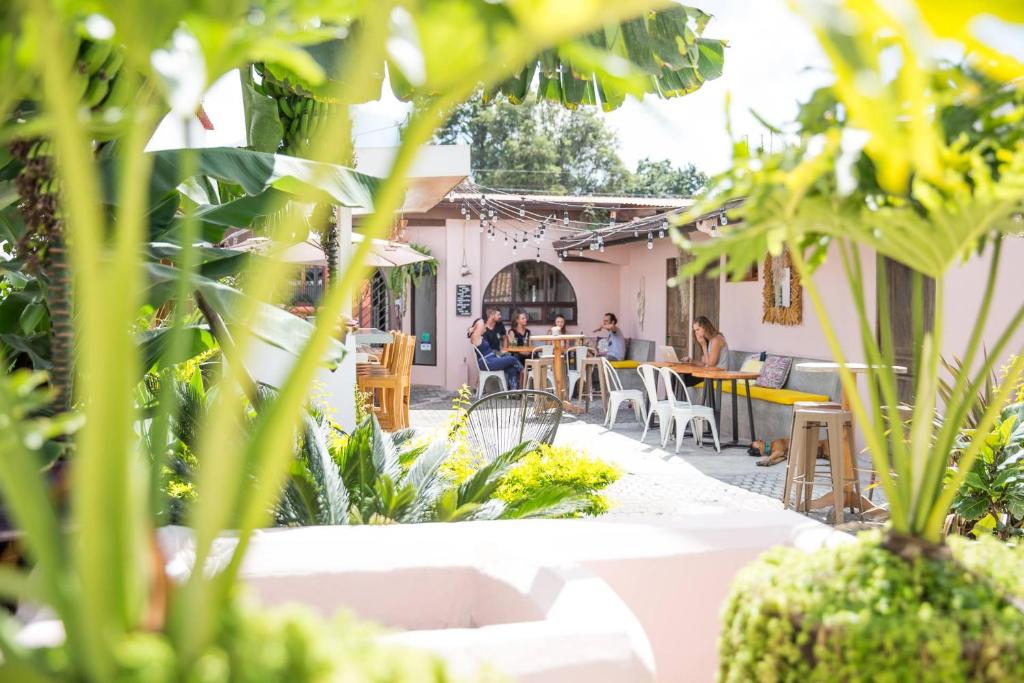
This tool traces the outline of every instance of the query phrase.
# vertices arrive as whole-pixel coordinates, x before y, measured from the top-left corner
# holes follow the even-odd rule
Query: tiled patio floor
[[[579,416],[565,415],[555,443],[571,444],[622,468],[625,475],[608,490],[614,508],[605,518],[670,517],[674,515],[726,510],[779,510],[785,474],[785,463],[769,467],[759,467],[745,449],[735,448],[716,453],[712,446],[697,447],[688,437],[677,456],[671,441],[666,451],[660,448],[660,436],[656,429],[648,433],[646,443],[640,443],[642,429],[628,408],[620,410],[614,432],[603,428],[604,414],[600,403],[591,404],[589,412]],[[417,387],[412,390],[412,426],[418,429],[429,429],[443,424],[449,413],[453,394],[435,387]],[[824,520],[826,510],[814,517]],[[816,488],[816,496],[826,491]]]

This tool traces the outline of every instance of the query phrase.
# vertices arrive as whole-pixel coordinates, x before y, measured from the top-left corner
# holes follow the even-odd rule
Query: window
[[[388,311],[390,299],[384,278],[379,269],[374,271],[370,279],[363,282],[353,304],[353,317],[361,328],[375,328],[384,330],[388,329]]]
[[[558,314],[565,315],[568,324],[576,324],[577,304],[574,290],[570,282],[560,270],[547,263],[532,261],[520,261],[504,268],[495,275],[485,290],[483,298],[483,309],[497,308],[505,319],[510,321],[514,311],[521,310],[527,313],[532,323],[551,323]]]

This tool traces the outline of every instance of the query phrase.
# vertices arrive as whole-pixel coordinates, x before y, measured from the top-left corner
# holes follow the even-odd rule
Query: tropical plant
[[[970,66],[935,65],[922,55],[916,30],[874,3],[831,3],[828,13],[812,5],[805,9],[836,71],[836,84],[818,91],[801,109],[795,127],[800,143],[773,154],[753,154],[742,142],[736,145],[735,169],[714,181],[709,197],[693,213],[716,211],[745,196],[741,206],[729,211],[730,223],[715,240],[687,245],[697,256],[688,269],[694,273],[728,253],[724,268],[737,277],[765,254],[788,251],[840,368],[839,375],[890,504],[893,536],[902,534],[931,543],[939,542],[947,509],[1024,367],[1024,355],[1007,368],[1006,380],[978,421],[978,437],[964,450],[958,475],[944,483],[946,460],[997,359],[1004,356],[1024,317],[1024,304],[1014,311],[986,357],[980,357],[981,335],[972,334],[940,422],[933,421],[942,371],[944,274],[954,263],[986,250],[991,256],[990,272],[972,329],[985,330],[1001,254],[1002,236],[1018,231],[1016,219],[1024,207],[1024,138],[1016,121],[1024,112],[1024,93],[1016,86],[994,81],[978,70],[989,65],[980,61]],[[888,298],[878,297],[878,330],[865,298],[865,267],[861,260],[861,246],[911,268],[914,287],[903,293],[913,325],[915,394],[909,439],[885,425],[901,422]],[[847,356],[812,276],[830,248],[838,254],[850,286],[865,359],[871,364],[866,402],[858,393],[853,375],[843,365]],[[874,38],[891,34],[885,45],[903,60],[894,75],[886,71]],[[935,280],[935,318],[929,326],[924,313],[924,279]],[[853,150],[844,131],[860,133],[864,145]],[[877,291],[889,289],[885,269],[877,268]],[[1001,17],[1005,14],[992,3],[985,5]]]
[[[907,560],[883,549],[882,533],[864,533],[856,543],[840,544],[829,552],[808,553],[779,547],[739,572],[723,612],[724,627],[719,644],[719,682],[744,683],[751,681],[913,681],[1010,683],[1019,680],[1024,669],[1024,639],[1019,638],[1024,619],[1012,596],[1024,596],[1024,580],[1020,571],[1024,550],[1007,546],[987,537],[976,543],[960,537],[951,537],[949,547],[953,560],[926,555]]]
[[[533,498],[537,490],[552,486],[572,491],[586,503],[579,509],[563,516],[598,516],[608,511],[609,503],[602,491],[621,477],[621,471],[616,467],[588,455],[573,447],[541,444],[536,450],[530,453],[515,467],[508,474],[497,490],[497,497],[513,507],[523,504]]]
[[[1005,407],[996,425],[985,438],[979,454],[954,498],[951,509],[954,514],[949,523],[958,531],[976,536],[992,534],[1003,540],[1017,539],[1024,535],[1024,404],[1019,403]],[[963,433],[947,476],[956,476],[959,468],[958,458],[976,436],[973,430],[967,429]]]
[[[334,438],[318,416],[313,413],[307,421],[298,452],[276,513],[278,523],[285,526],[438,522],[556,516],[572,514],[587,504],[580,491],[556,481],[534,481],[527,492],[521,484],[516,490],[522,494],[511,500],[498,493],[512,482],[519,467],[536,452],[536,445],[527,443],[510,451],[491,463],[468,474],[464,480],[453,482],[444,476],[441,465],[449,455],[448,441],[442,437],[427,444],[415,443],[411,429],[386,434],[372,415],[350,434],[340,438]]]
[[[934,680],[1014,680],[1024,676],[1024,663],[1015,634],[1023,627],[1020,581],[1006,580],[1005,569],[1020,559],[1005,547],[961,552],[959,544],[942,545],[947,512],[976,464],[1024,365],[1020,352],[966,440],[960,432],[997,359],[1005,356],[1024,317],[1024,303],[1010,312],[986,358],[981,356],[981,330],[987,330],[1004,236],[1019,231],[1017,219],[1024,208],[1024,90],[1004,75],[1015,64],[1017,77],[1024,74],[1024,64],[1005,54],[1003,59],[975,58],[963,65],[936,64],[929,56],[929,33],[945,38],[960,32],[942,14],[956,15],[964,28],[977,24],[965,17],[989,15],[1019,27],[1024,20],[1018,8],[999,3],[913,2],[918,14],[894,11],[886,2],[796,2],[811,24],[835,72],[835,83],[814,93],[788,129],[796,143],[776,153],[752,152],[743,142],[735,144],[734,169],[716,180],[691,217],[728,210],[729,221],[715,240],[685,245],[696,253],[690,274],[717,263],[737,279],[766,254],[788,254],[839,367],[839,377],[889,503],[890,521],[883,537],[861,537],[851,549],[826,549],[809,556],[791,549],[756,563],[734,587],[721,642],[721,680],[869,680],[879,675]],[[945,273],[954,264],[987,252],[990,270],[974,321],[965,322],[972,331],[941,419],[936,419],[944,337]],[[863,264],[864,251],[905,265],[912,272],[912,286],[899,293],[913,331],[913,407],[909,421],[900,412],[887,269]],[[868,377],[864,398],[845,362],[849,356],[813,275],[825,258],[838,258],[848,283]],[[934,319],[925,316],[925,280],[934,280]],[[970,557],[985,552],[999,576],[976,569]],[[949,590],[967,584],[975,598],[948,600]],[[872,271],[878,294],[877,309],[865,300]],[[901,614],[929,615],[895,632]],[[763,643],[782,656],[761,658]],[[957,448],[955,469],[947,475],[948,457]],[[942,623],[946,641],[930,626]]]
[[[325,680],[444,680],[445,673],[431,657],[414,672],[405,656],[368,661],[342,647],[332,651],[345,661],[321,659],[316,629],[257,629],[261,619],[237,606],[238,576],[254,529],[268,521],[290,467],[309,385],[334,343],[335,325],[361,268],[346,268],[330,286],[314,325],[287,342],[299,356],[274,396],[258,397],[243,362],[256,337],[248,322],[275,323],[262,306],[289,268],[271,253],[246,265],[244,298],[196,279],[207,261],[195,247],[202,226],[254,205],[286,205],[285,213],[269,223],[271,236],[303,224],[302,206],[326,202],[372,209],[364,224],[368,237],[378,237],[391,225],[411,163],[447,112],[482,84],[495,90],[524,65],[567,66],[558,83],[568,104],[595,96],[609,107],[624,93],[682,94],[721,67],[722,42],[663,39],[707,20],[695,11],[643,14],[654,3],[593,0],[567,8],[560,2],[462,0],[418,3],[228,2],[201,5],[170,0],[142,7],[139,3],[18,0],[0,6],[0,140],[48,138],[73,289],[76,396],[85,424],[76,434],[66,519],[62,519],[38,470],[36,422],[17,410],[17,393],[0,381],[0,419],[4,420],[0,481],[7,510],[22,535],[31,572],[4,566],[0,579],[3,597],[47,606],[62,624],[63,642],[57,648],[27,649],[13,639],[18,623],[0,613],[0,677],[15,680]],[[348,169],[248,150],[150,155],[144,149],[167,110],[175,123],[190,120],[208,83],[252,62],[278,64],[331,93],[341,114],[326,121],[310,148],[333,156],[349,144],[348,105],[371,97],[387,60],[392,82],[418,101],[387,179],[371,187]],[[155,541],[152,508],[159,464],[177,408],[170,388],[144,420],[136,398],[145,365],[134,332],[150,289],[173,293],[159,355],[164,366],[188,356],[190,296],[199,282],[204,288],[194,299],[218,340],[224,358],[210,379],[215,388],[208,416],[198,428],[196,489],[218,495],[199,495],[189,512],[196,570],[171,591]],[[117,40],[124,49],[124,67],[139,75],[137,97],[100,117],[81,106],[72,43],[82,19],[91,40]],[[329,79],[306,48],[343,33],[349,35],[337,78]],[[147,232],[162,218],[180,237],[160,260],[172,260],[177,269],[146,261]],[[205,571],[219,536],[233,526],[238,544],[219,572]],[[231,171],[246,194],[233,200],[197,178]],[[209,299],[235,303],[236,325],[229,330]],[[118,140],[108,154],[97,154],[95,142],[111,134]],[[160,195],[180,187],[186,198],[155,204]],[[356,247],[352,263],[362,263],[372,239]],[[315,186],[323,180],[343,189],[342,197]],[[25,100],[34,101],[38,117],[20,109]],[[556,84],[549,70],[542,80],[550,93]],[[258,406],[249,428],[242,428],[252,404]]]

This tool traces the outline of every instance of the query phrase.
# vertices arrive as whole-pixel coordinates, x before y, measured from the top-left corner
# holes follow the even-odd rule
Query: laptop
[[[675,348],[671,346],[658,346],[658,360],[662,362],[669,362],[678,363],[679,361]]]

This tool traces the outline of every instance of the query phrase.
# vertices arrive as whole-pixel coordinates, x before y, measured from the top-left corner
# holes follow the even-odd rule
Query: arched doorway
[[[508,265],[495,275],[485,289],[483,299],[484,310],[495,308],[501,311],[504,319],[510,320],[513,313],[518,310],[525,311],[533,323],[552,323],[556,315],[564,315],[568,324],[577,324],[577,303],[574,289],[568,278],[556,267],[548,263],[529,260],[525,260]]]

